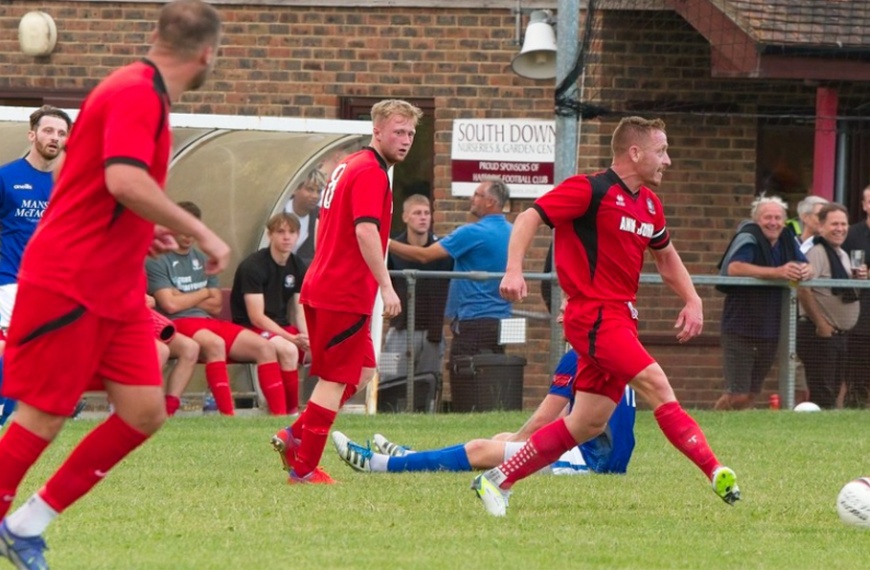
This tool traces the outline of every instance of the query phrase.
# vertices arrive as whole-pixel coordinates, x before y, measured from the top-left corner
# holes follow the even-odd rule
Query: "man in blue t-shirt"
[[[471,271],[501,273],[506,269],[508,244],[512,227],[502,212],[509,197],[508,187],[499,179],[483,181],[471,195],[470,212],[478,221],[462,226],[441,240],[424,247],[409,245],[391,241],[389,247],[390,254],[412,261],[427,263],[450,256],[454,261],[454,271],[461,272]],[[450,353],[450,369],[457,357],[488,353],[504,353],[504,348],[498,342],[499,320],[510,316],[511,305],[499,295],[499,279],[478,280],[452,279],[450,286],[445,316],[450,319],[453,336]]]
[[[17,290],[17,276],[24,250],[45,210],[53,185],[52,173],[57,165],[71,127],[71,120],[65,112],[53,106],[46,105],[31,113],[28,135],[30,147],[26,155],[0,167],[0,329],[4,334],[9,325]],[[0,427],[4,424],[16,406],[14,400],[4,400],[0,395]],[[2,385],[2,365],[0,365],[0,385]]]

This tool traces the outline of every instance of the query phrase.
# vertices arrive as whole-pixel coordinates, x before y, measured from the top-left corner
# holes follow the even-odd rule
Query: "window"
[[[815,134],[813,118],[811,114],[807,119],[789,117],[760,119],[758,127],[756,174],[756,193],[766,192],[780,196],[785,199],[793,211],[796,204],[812,191],[813,182],[814,142]]]

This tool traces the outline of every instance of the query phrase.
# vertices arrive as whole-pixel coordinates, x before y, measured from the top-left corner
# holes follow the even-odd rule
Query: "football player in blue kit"
[[[492,468],[502,463],[520,450],[530,434],[568,411],[573,401],[573,382],[577,367],[577,353],[570,349],[562,358],[556,369],[547,395],[531,417],[518,432],[499,434],[490,439],[476,439],[465,443],[438,449],[415,452],[406,447],[394,444],[378,433],[374,437],[374,449],[351,441],[343,433],[336,431],[332,434],[333,442],[340,457],[355,470],[367,472],[456,471],[467,471]],[[634,391],[628,386],[623,397],[609,421],[607,429],[599,436],[568,451],[540,472],[562,475],[593,473],[625,473],[635,444],[633,431],[636,409]]]

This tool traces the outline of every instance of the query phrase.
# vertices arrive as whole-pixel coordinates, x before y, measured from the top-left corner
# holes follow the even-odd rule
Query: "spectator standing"
[[[311,373],[319,379],[303,412],[292,426],[279,430],[272,439],[273,448],[281,454],[282,463],[289,472],[289,483],[329,484],[335,482],[319,466],[330,429],[341,406],[374,376],[376,363],[370,328],[373,307],[379,286],[384,308],[383,317],[392,318],[401,311],[401,305],[389,278],[385,256],[392,216],[392,192],[388,175],[389,168],[405,159],[411,147],[422,111],[409,103],[399,100],[385,100],[373,105],[371,112],[373,127],[370,146],[350,155],[335,168],[323,196],[315,257],[306,277],[301,296],[309,331],[312,357]]]
[[[453,258],[455,272],[504,272],[507,261],[507,247],[512,227],[502,212],[509,197],[509,188],[500,180],[495,179],[482,182],[475,190],[470,200],[470,213],[478,221],[460,227],[444,238],[426,247],[403,244],[395,241],[390,243],[390,253],[398,257],[421,263],[428,263],[449,257]],[[453,370],[456,357],[486,353],[504,353],[504,347],[498,343],[500,320],[510,316],[511,304],[499,295],[497,280],[478,281],[467,279],[453,278],[450,285],[446,311],[453,335],[450,351],[450,369]]]
[[[775,359],[779,340],[782,297],[782,288],[761,286],[730,286],[725,289],[726,294],[723,310],[720,339],[723,350],[723,368],[726,390],[713,407],[718,410],[746,409],[752,407],[762,388],[763,382]],[[787,206],[780,198],[761,194],[751,205],[751,222],[744,224],[732,240],[720,264],[721,271],[728,276],[752,277],[760,279],[800,281],[812,278],[812,269],[799,249],[797,240],[792,230],[785,225]]]
[[[161,225],[195,237],[207,254],[206,271],[216,274],[226,266],[230,253],[228,246],[202,223],[177,206],[163,192],[171,153],[170,106],[183,92],[201,87],[215,65],[220,37],[220,18],[214,7],[201,0],[173,0],[162,7],[147,56],[112,73],[89,93],[82,106],[49,204],[22,260],[17,301],[7,340],[4,392],[19,401],[19,410],[0,440],[0,553],[19,568],[46,569],[44,531],[55,518],[99,483],[113,467],[156,432],[165,420],[163,389],[155,346],[153,324],[143,298],[146,286],[142,266],[148,252],[160,252],[173,244]],[[84,391],[104,388],[115,410],[82,440],[41,489],[10,515],[6,517],[22,478],[59,433]]]
[[[297,188],[285,206],[285,212],[296,216],[300,223],[299,237],[295,244],[292,252],[302,260],[306,267],[310,266],[314,256],[316,231],[319,215],[319,210],[318,206],[325,183],[325,176],[319,169],[315,168],[308,175],[305,180]]]
[[[850,286],[832,288],[824,287],[802,287],[797,290],[800,307],[797,331],[797,352],[805,366],[810,399],[822,408],[831,409],[835,407],[838,391],[845,377],[846,335],[855,325],[858,319],[860,307],[856,290]],[[848,213],[841,204],[828,204],[819,211],[820,232],[815,244],[806,255],[817,278],[830,279],[851,279],[853,275],[849,254],[842,249],[848,230]],[[863,266],[854,271],[856,278],[867,279],[867,267]]]
[[[0,329],[4,334],[8,329],[17,291],[18,273],[24,250],[45,210],[53,185],[53,172],[58,163],[71,128],[71,120],[65,112],[55,107],[44,105],[30,115],[28,137],[30,148],[25,156],[0,167]],[[16,407],[15,400],[0,398],[0,428],[4,425]],[[0,358],[0,388],[2,384],[3,365]]]
[[[860,309],[857,324],[847,334],[847,347],[845,361],[845,375],[846,391],[844,397],[844,408],[863,408],[867,406],[870,395],[870,328],[870,289],[862,288],[858,290]],[[857,250],[864,250],[865,260],[870,260],[870,186],[866,186],[862,192],[861,206],[867,218],[850,226],[847,237],[841,248],[848,253]]]
[[[813,239],[818,235],[820,223],[818,217],[819,212],[823,206],[829,203],[825,198],[819,196],[811,195],[798,202],[797,211],[800,222],[800,232],[798,235],[798,242],[802,253],[806,254],[811,249],[814,244]]]
[[[443,354],[443,335],[444,313],[449,283],[446,279],[420,279],[416,282],[415,325],[412,335],[412,347],[408,348],[407,311],[408,288],[406,278],[392,278],[393,286],[403,305],[404,310],[390,321],[390,326],[386,334],[383,353],[399,353],[396,375],[403,376],[408,374],[408,356],[413,349],[415,357],[415,373],[440,373]],[[432,230],[432,215],[429,197],[420,194],[413,194],[404,200],[402,218],[407,228],[392,240],[397,242],[425,248],[437,243],[439,239]],[[388,270],[449,271],[453,270],[453,260],[448,256],[425,263],[408,261],[390,252],[388,256]]]
[[[293,214],[279,213],[271,217],[267,223],[268,246],[252,254],[242,261],[236,270],[230,301],[233,322],[251,330],[274,345],[278,357],[287,413],[297,414],[299,405],[299,389],[298,366],[309,347],[306,322],[298,299],[306,269],[304,263],[292,251],[299,236],[299,221]]]
[[[491,516],[505,516],[508,496],[514,484],[556,460],[565,451],[602,433],[629,384],[650,403],[661,430],[671,443],[702,470],[717,495],[730,505],[741,498],[734,471],[718,462],[699,426],[681,407],[662,369],[638,341],[636,299],[645,252],[649,249],[664,280],[685,303],[676,320],[678,342],[685,342],[701,333],[703,325],[702,302],[681,259],[670,240],[662,204],[650,187],[658,187],[670,162],[664,121],[629,117],[623,118],[614,130],[611,143],[613,156],[611,167],[602,173],[568,178],[517,217],[510,239],[508,264],[499,289],[509,301],[521,301],[529,292],[522,272],[523,259],[541,222],[555,228],[554,264],[568,300],[564,320],[565,336],[580,358],[574,384],[575,400],[571,413],[537,430],[514,457],[474,479],[472,486]]]
[[[797,208],[799,223],[794,225],[790,225],[794,220],[790,220],[786,223],[793,228],[797,227],[797,240],[801,251],[805,256],[814,244],[814,239],[818,234],[819,226],[818,213],[824,205],[828,204],[828,200],[819,196],[810,195],[799,202]],[[809,400],[809,393],[807,385],[805,368],[801,359],[797,358],[795,365],[795,402],[799,403]]]
[[[283,415],[287,413],[284,391],[275,346],[259,335],[236,324],[215,318],[220,314],[223,302],[222,294],[215,276],[206,274],[204,254],[196,248],[193,236],[176,232],[177,248],[159,257],[147,260],[148,291],[156,300],[157,309],[172,320],[180,333],[193,339],[200,347],[200,360],[205,362],[206,381],[216,401],[218,409],[224,415],[234,415],[234,405],[227,368],[227,359],[256,362],[258,382],[272,414]],[[201,211],[197,205],[190,202],[182,202],[178,204],[197,219],[201,219]]]

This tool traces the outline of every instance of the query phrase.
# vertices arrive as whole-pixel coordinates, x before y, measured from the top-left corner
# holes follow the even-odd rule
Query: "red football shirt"
[[[323,194],[315,246],[315,255],[304,281],[300,298],[301,302],[312,307],[368,315],[372,312],[378,285],[360,251],[355,232],[356,225],[361,222],[375,223],[378,227],[384,253],[389,237],[392,215],[392,193],[387,173],[387,165],[374,149],[367,147],[351,155],[336,167]]]
[[[630,302],[635,301],[646,248],[660,249],[668,246],[669,238],[661,202],[649,188],[641,187],[637,193],[632,193],[612,169],[593,175],[571,177],[535,201],[533,205],[548,226],[555,229],[554,259],[560,284],[570,299]]]
[[[119,69],[102,81],[86,98],[68,140],[65,160],[47,208],[23,258],[18,280],[61,293],[83,304],[88,310],[105,317],[122,319],[142,310],[145,288],[145,274],[142,267],[154,234],[154,224],[123,207],[106,189],[105,168],[116,162],[142,167],[162,188],[165,183],[171,149],[169,122],[169,101],[165,85],[156,67],[145,59]]]

